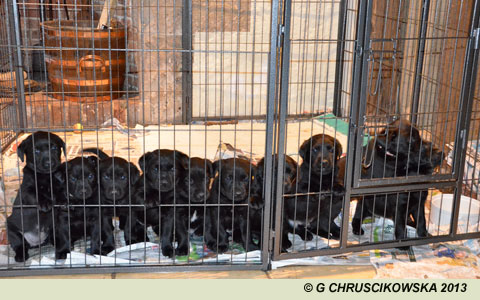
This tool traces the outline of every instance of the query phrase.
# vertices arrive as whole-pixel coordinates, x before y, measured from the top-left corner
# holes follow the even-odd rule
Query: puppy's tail
[[[102,160],[110,157],[107,154],[101,150],[97,148],[87,148],[82,150],[84,151],[82,152],[87,152],[95,154]]]

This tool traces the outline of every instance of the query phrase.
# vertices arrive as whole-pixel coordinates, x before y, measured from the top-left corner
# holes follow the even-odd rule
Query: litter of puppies
[[[172,258],[188,255],[191,250],[190,243],[191,239],[200,237],[201,243],[214,253],[225,253],[235,242],[248,252],[263,248],[263,212],[265,201],[265,160],[251,161],[246,157],[224,157],[213,162],[206,158],[190,157],[178,150],[160,149],[144,153],[137,162],[138,166],[122,157],[109,156],[98,148],[83,148],[84,155],[62,162],[61,154],[66,152],[66,144],[54,133],[36,132],[23,141],[16,152],[21,160],[26,159],[21,186],[14,203],[13,210],[7,221],[8,240],[15,254],[15,261],[22,262],[29,259],[29,249],[47,244],[54,245],[56,259],[65,259],[71,251],[76,240],[82,239],[90,241],[89,253],[106,255],[115,249],[113,222],[117,217],[127,245],[152,242],[146,229],[153,231],[158,238],[163,256]],[[341,237],[342,228],[334,220],[341,214],[344,198],[345,160],[341,158],[342,146],[333,136],[318,134],[304,141],[298,152],[303,161],[297,162],[288,155],[280,158],[285,162],[284,170],[273,170],[272,182],[276,182],[279,174],[283,177],[281,251],[287,251],[292,245],[288,234],[298,235],[304,241],[312,240],[314,236],[337,240]],[[444,159],[443,153],[421,138],[418,130],[403,120],[388,125],[366,145],[362,178],[380,178],[409,175],[429,175]],[[394,219],[396,239],[405,239],[406,223],[416,228],[419,237],[427,236],[424,209],[427,191],[416,191],[397,194],[365,196],[357,201],[357,207],[352,225],[356,234],[362,235],[362,220],[373,215]],[[279,156],[274,155],[273,166],[277,166]]]

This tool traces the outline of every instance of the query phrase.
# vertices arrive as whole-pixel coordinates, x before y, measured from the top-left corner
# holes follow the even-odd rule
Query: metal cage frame
[[[288,108],[291,41],[292,0],[273,0],[271,4],[267,94],[266,99],[266,115],[252,115],[250,119],[266,119],[265,176],[265,202],[262,239],[263,247],[261,254],[261,263],[248,265],[225,264],[166,266],[162,265],[124,266],[89,268],[13,269],[0,270],[0,276],[121,272],[187,271],[194,270],[269,270],[272,260],[278,260],[345,253],[358,251],[424,244],[474,238],[480,238],[480,232],[459,234],[457,230],[462,184],[466,154],[465,144],[469,133],[475,87],[480,80],[477,76],[479,67],[480,43],[480,0],[475,2],[463,73],[459,114],[457,119],[454,154],[454,168],[451,174],[436,175],[406,178],[379,179],[362,182],[360,174],[363,132],[366,126],[365,122],[368,73],[368,54],[370,42],[372,11],[372,3],[376,0],[360,1],[355,31],[354,48],[349,116],[350,123],[348,131],[346,190],[343,205],[342,231],[339,248],[311,250],[295,253],[282,253],[280,244],[282,224],[282,188],[284,172],[274,174],[274,170],[284,170],[285,166],[284,160],[273,161],[272,154],[278,154],[281,158],[286,152],[286,125],[288,120],[300,117],[309,118],[308,114],[295,115],[288,112]],[[387,241],[368,244],[351,245],[347,243],[350,202],[351,197],[377,193],[384,193],[427,189],[432,188],[455,188],[454,214],[451,220],[451,232],[447,235],[398,241]],[[13,127],[3,127],[2,131],[13,132],[9,142],[14,141],[18,134],[36,130],[26,126],[26,116],[25,89],[23,80],[22,47],[17,0],[9,0],[5,8],[9,30],[9,50],[13,59],[18,90],[16,100],[17,115]],[[211,118],[192,118],[192,62],[193,58],[192,35],[192,1],[182,0],[184,7],[182,18],[183,29],[182,44],[182,83],[184,92],[182,99],[184,108],[182,122],[188,124],[197,120],[207,121]],[[348,0],[341,0],[339,4],[340,13],[338,24],[333,109],[335,115],[340,118],[344,113],[341,101],[343,75],[347,72],[344,67],[346,17]],[[412,112],[412,124],[418,122],[414,112],[418,112],[421,77],[426,38],[428,14],[430,7],[430,0],[422,0],[422,24],[419,33]],[[219,117],[223,121],[232,119],[239,120],[246,118],[239,115],[235,118]],[[270,230],[272,220],[276,220],[274,230]],[[6,148],[9,143],[3,143],[2,149]]]

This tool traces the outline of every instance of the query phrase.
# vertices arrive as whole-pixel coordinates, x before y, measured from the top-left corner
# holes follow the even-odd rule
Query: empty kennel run
[[[480,1],[400,0],[376,1],[224,0],[220,1],[182,0],[121,0],[117,1],[87,0],[45,1],[12,0],[0,2],[0,72],[2,164],[2,204],[0,210],[0,275],[37,274],[212,269],[268,269],[273,260],[279,260],[430,243],[479,237],[479,182],[480,101],[478,57]],[[66,161],[83,154],[83,148],[96,147],[135,164],[144,153],[156,149],[176,149],[190,156],[215,160],[229,157],[246,158],[256,164],[265,156],[264,189],[265,204],[262,215],[260,235],[254,238],[264,248],[248,252],[232,237],[227,254],[217,254],[206,246],[203,236],[189,235],[190,255],[171,259],[162,255],[160,239],[150,228],[146,231],[150,241],[127,246],[115,221],[115,250],[104,256],[94,256],[87,253],[91,246],[87,236],[77,241],[66,261],[55,260],[54,245],[48,243],[30,250],[31,260],[16,264],[7,241],[6,221],[21,182],[23,164],[16,155],[16,148],[27,134],[39,130],[54,132],[67,143],[67,151],[61,158]],[[309,218],[331,216],[342,234],[339,239],[321,236],[319,226],[309,229],[313,239],[304,240],[296,226],[287,236],[293,247],[282,251],[282,228],[286,226],[284,204],[289,201],[295,212],[307,196],[307,205],[314,205],[317,196],[332,202],[332,192],[301,190],[297,184],[292,192],[285,192],[283,182],[287,169],[287,161],[273,159],[271,154],[288,155],[301,164],[299,149],[303,142],[316,134],[327,134],[337,139],[333,149],[342,149],[346,164],[340,215],[335,217],[318,206]],[[415,171],[390,177],[383,174],[367,177],[361,174],[369,142],[383,138],[382,129],[397,119],[408,119],[419,131],[423,143],[430,142],[442,155],[441,165],[427,175]],[[392,234],[392,222],[385,213],[360,226],[366,231],[362,236],[353,233],[351,223],[357,205],[384,195],[409,198],[419,193],[426,195],[425,215],[429,237],[417,237],[415,228],[407,227],[407,238],[398,242]],[[293,224],[309,224],[308,216],[303,220],[294,218]],[[98,21],[104,11],[109,13],[103,25]],[[239,205],[250,212],[253,208],[244,203]]]

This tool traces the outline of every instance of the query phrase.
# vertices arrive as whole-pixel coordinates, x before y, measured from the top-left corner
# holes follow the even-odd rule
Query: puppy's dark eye
[[[110,176],[107,174],[106,174],[102,177],[106,180],[110,180]]]
[[[93,180],[94,179],[94,175],[93,174],[89,174],[88,177],[89,180]]]
[[[314,153],[318,152],[318,148],[312,148],[312,150]]]
[[[119,178],[122,180],[126,180],[126,176],[124,175],[123,175]]]
[[[41,151],[39,149],[35,149],[35,154],[40,154]]]
[[[75,177],[70,177],[70,181],[75,182],[77,181],[77,178]]]
[[[157,166],[153,168],[153,172],[158,172],[159,168],[158,170],[158,166]]]
[[[172,171],[176,170],[175,169],[175,167],[173,166],[169,169]]]
[[[57,150],[58,149],[57,145],[53,144],[51,147],[52,150]]]

